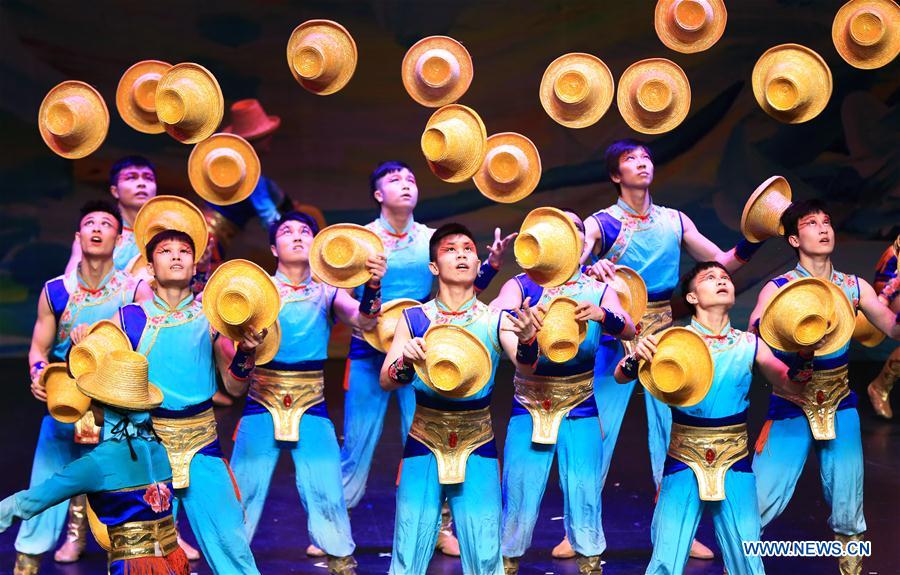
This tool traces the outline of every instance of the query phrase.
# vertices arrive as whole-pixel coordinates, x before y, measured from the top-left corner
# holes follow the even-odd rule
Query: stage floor
[[[652,517],[654,493],[646,445],[646,422],[642,398],[632,396],[604,493],[604,527],[608,543],[604,568],[606,574],[643,574],[650,556],[649,529]],[[900,425],[875,418],[864,389],[881,365],[871,363],[851,365],[851,381],[860,398],[865,467],[867,537],[872,543],[872,556],[863,563],[863,574],[900,574],[897,518],[900,514]],[[382,574],[388,572],[393,530],[395,486],[401,443],[396,405],[391,404],[366,495],[351,517],[361,574]],[[260,569],[265,574],[326,573],[324,561],[303,555],[308,542],[305,517],[294,484],[292,463],[285,455],[275,470],[270,495],[252,546]],[[27,486],[42,408],[29,394],[25,360],[0,360],[0,370],[6,381],[7,399],[0,407],[0,433],[5,473],[0,474],[0,498]],[[833,536],[827,525],[829,512],[823,497],[815,454],[811,452],[793,499],[785,513],[766,530],[765,540],[831,540]],[[551,476],[531,549],[522,559],[520,572],[524,575],[576,574],[575,561],[555,561],[549,552],[563,536],[561,494],[555,469]],[[765,564],[767,573],[791,575],[837,573],[836,558],[767,558]],[[498,446],[501,450],[510,409],[512,367],[506,362],[500,367],[492,407]],[[82,575],[105,573],[105,554],[92,540],[81,561],[71,565],[58,565],[46,556],[41,574]],[[343,421],[342,380],[344,361],[329,361],[326,371],[328,409],[340,435]],[[230,454],[232,432],[240,414],[240,405],[217,411],[223,447]],[[16,524],[0,537],[0,573],[11,573],[14,559],[14,539],[18,528]],[[755,441],[766,407],[766,394],[756,380],[751,411],[751,441]],[[686,575],[721,575],[723,568],[719,555],[714,561],[689,560]],[[436,553],[428,573],[447,575],[462,573],[458,560]],[[697,537],[718,552],[710,518],[702,519]],[[192,566],[197,575],[212,573],[202,560]],[[186,517],[179,518],[186,538],[192,540]]]

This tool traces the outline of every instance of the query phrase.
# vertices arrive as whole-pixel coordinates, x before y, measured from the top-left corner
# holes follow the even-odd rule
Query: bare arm
[[[68,262],[65,268],[65,274],[67,274],[74,270],[80,261],[82,256],[82,254],[80,242],[76,234],[72,244],[70,257]]]
[[[367,316],[359,312],[359,302],[343,289],[339,289],[333,303],[333,310],[338,320],[352,327],[367,331],[372,329],[376,326],[377,321],[375,316]]]
[[[757,321],[759,320],[766,305],[778,288],[775,284],[769,281],[763,287],[758,296],[757,303],[750,316],[749,321],[748,331],[752,333],[757,333]]]
[[[40,401],[46,401],[46,390],[38,382],[42,369],[36,370],[30,369],[38,362],[49,363],[49,354],[55,339],[56,329],[56,319],[46,297],[46,293],[42,291],[39,297],[37,319],[34,326],[31,344],[28,356],[29,366],[32,383],[31,390],[34,397]]]
[[[690,256],[698,262],[715,261],[723,265],[730,273],[738,269],[745,263],[735,256],[735,247],[724,252],[710,240],[700,233],[693,221],[686,214],[681,214],[683,226],[683,245]]]
[[[859,306],[869,321],[876,327],[893,339],[900,339],[900,325],[896,321],[896,314],[880,300],[871,285],[865,280],[858,278],[860,293],[860,297]]]
[[[768,346],[761,339],[757,341],[756,364],[763,376],[773,387],[773,391],[778,395],[798,404],[803,404],[806,402],[799,393],[802,389],[802,384],[792,382],[789,373],[789,367],[774,355]],[[810,349],[810,357],[812,352]]]
[[[616,337],[623,340],[630,340],[634,339],[636,332],[635,326],[631,317],[622,307],[616,291],[610,287],[604,291],[605,292],[601,300],[601,306],[607,310],[622,317],[625,323],[625,327]]]
[[[151,300],[154,295],[154,293],[150,285],[149,280],[141,279],[137,289],[135,293],[134,299],[134,303],[140,303]]]
[[[497,310],[508,309],[518,309],[522,303],[522,295],[517,281],[513,277],[505,282],[496,298],[490,303],[490,307]]]
[[[406,372],[411,369],[414,361],[425,361],[425,342],[423,338],[412,338],[405,320],[400,320],[397,324],[393,341],[381,369],[379,382],[382,388],[387,391],[392,391],[410,383],[412,378],[407,381],[402,381],[397,378],[396,362],[401,359]]]
[[[584,220],[585,234],[585,242],[581,256],[580,263],[584,264],[585,262],[589,261],[591,254],[601,237],[601,229],[595,217],[589,217]]]
[[[234,377],[231,373],[229,367],[236,352],[234,341],[220,334],[214,344],[215,364],[222,378],[226,391],[237,398],[246,393],[249,386],[249,379],[242,380]]]

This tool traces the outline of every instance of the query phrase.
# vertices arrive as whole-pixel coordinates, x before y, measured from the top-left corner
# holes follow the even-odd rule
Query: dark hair
[[[406,169],[412,171],[410,167],[404,162],[396,160],[387,161],[381,162],[369,176],[369,181],[370,193],[374,193],[377,189],[377,185],[379,180],[388,174]]]
[[[304,212],[298,211],[290,211],[269,226],[268,233],[270,245],[275,245],[277,230],[285,223],[289,221],[297,221],[306,224],[312,231],[314,236],[318,234],[319,230],[317,221],[310,215]]]
[[[696,277],[703,271],[714,268],[718,268],[730,274],[724,265],[716,261],[697,262],[691,269],[682,276],[681,281],[681,292],[682,298],[687,306],[691,309],[692,313],[696,311],[695,306],[687,301],[686,295],[693,290],[692,284]]]
[[[169,240],[176,240],[186,243],[191,249],[196,258],[196,249],[192,237],[186,233],[178,230],[165,230],[154,235],[146,245],[145,254],[148,263],[152,263],[153,259],[152,255],[156,247],[163,242]]]
[[[123,224],[121,215],[117,207],[109,201],[103,200],[91,200],[82,205],[76,230],[80,230],[82,220],[90,213],[99,212],[107,213],[111,215],[116,219],[118,226],[117,233],[121,233]]]
[[[608,146],[605,152],[605,159],[608,177],[620,194],[621,190],[620,185],[612,180],[612,175],[619,175],[619,165],[621,156],[638,148],[643,148],[653,162],[653,157],[652,152],[647,143],[639,140],[631,139],[621,139],[613,142]]]
[[[439,227],[433,234],[429,242],[429,249],[430,261],[434,262],[437,258],[437,249],[441,241],[448,236],[461,235],[467,236],[475,244],[475,239],[471,231],[463,224],[455,222],[450,222]]]
[[[559,211],[570,213],[576,215],[581,222],[581,228],[578,230],[585,234],[585,232],[583,220],[576,210],[566,206],[562,207],[558,207]],[[576,228],[578,227],[576,224]]]
[[[117,186],[119,178],[120,172],[125,169],[131,167],[145,167],[150,169],[156,176],[156,172],[154,164],[144,157],[136,155],[132,155],[121,158],[115,162],[110,170],[110,186]]]
[[[784,238],[786,239],[792,235],[798,235],[798,224],[801,219],[811,214],[822,213],[831,217],[826,203],[819,199],[815,198],[813,199],[797,201],[790,205],[781,215],[780,222],[784,229]]]

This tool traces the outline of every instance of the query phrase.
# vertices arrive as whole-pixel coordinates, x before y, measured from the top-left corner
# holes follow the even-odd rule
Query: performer
[[[848,386],[848,342],[835,352],[816,357],[806,354],[807,367],[793,377],[794,381],[806,382],[801,393],[807,405],[802,406],[777,394],[771,396],[767,420],[758,439],[753,467],[758,479],[757,487],[762,526],[766,526],[783,512],[791,497],[811,446],[815,447],[820,463],[820,474],[826,499],[831,508],[829,525],[838,541],[862,540],[866,527],[863,511],[863,460],[859,418],[856,408],[857,396]],[[766,304],[776,291],[792,280],[805,277],[821,278],[837,285],[852,304],[854,312],[861,310],[873,325],[895,339],[900,338],[900,329],[895,314],[879,301],[871,284],[852,275],[841,273],[833,268],[831,258],[835,245],[835,236],[826,204],[819,199],[794,202],[781,216],[785,239],[798,255],[799,263],[795,268],[771,280],[762,289],[750,318],[751,329],[755,329]],[[841,573],[861,573],[860,557],[844,556],[840,560]],[[816,439],[828,435],[833,430],[833,439]]]
[[[876,268],[875,280],[873,286],[881,301],[890,307],[894,312],[900,312],[900,298],[896,298],[900,290],[900,281],[898,281],[898,256],[900,256],[900,234],[894,243],[888,247],[882,255]],[[895,381],[900,375],[900,347],[895,347],[879,374],[868,386],[867,393],[874,409],[877,414],[886,419],[891,419],[893,414],[890,402],[890,393]]]
[[[634,325],[622,308],[615,291],[578,270],[563,286],[545,289],[523,273],[506,282],[491,307],[497,309],[519,309],[526,299],[538,305],[538,312],[546,313],[546,306],[556,297],[570,297],[579,303],[575,319],[587,322],[587,334],[574,359],[557,364],[540,354],[533,376],[516,373],[512,416],[509,422],[504,449],[502,551],[506,574],[517,573],[519,559],[529,547],[554,455],[558,450],[560,482],[564,498],[566,530],[578,555],[580,573],[600,573],[600,557],[606,546],[601,523],[601,475],[602,441],[597,408],[593,393],[595,353],[608,352],[609,348],[598,349],[601,329],[614,337],[625,339],[634,338]],[[533,442],[534,418],[541,422],[541,428],[553,426],[552,438],[542,438],[541,443]],[[584,224],[571,210],[563,210],[578,230],[580,241],[584,242]]]
[[[97,373],[79,377],[78,389],[93,400],[92,410],[96,421],[103,425],[102,440],[99,445],[35,486],[8,497],[0,503],[0,532],[8,528],[15,517],[29,519],[71,497],[85,493],[100,522],[107,526],[110,542],[108,573],[114,575],[137,573],[152,575],[189,575],[190,569],[187,558],[178,545],[172,511],[171,469],[165,449],[154,436],[148,411],[158,405],[162,398],[158,389],[147,381],[147,360],[137,352],[117,351],[104,356]]]
[[[596,260],[592,270],[603,282],[611,279],[616,264],[628,266],[638,272],[647,284],[649,304],[643,318],[634,318],[640,337],[661,331],[672,324],[672,314],[669,300],[678,280],[682,246],[696,261],[717,261],[733,272],[745,263],[761,245],[743,240],[725,253],[702,234],[688,216],[677,210],[663,207],[653,202],[649,189],[654,177],[654,165],[650,148],[643,142],[627,139],[613,142],[606,150],[605,158],[609,176],[620,194],[617,203],[595,213],[585,221],[586,245],[581,261]],[[634,388],[634,382],[623,385],[616,384],[611,369],[625,353],[613,338],[603,336],[602,344],[616,349],[619,356],[610,362],[606,357],[596,365],[594,389],[603,430],[603,483],[606,478],[626,408]],[[661,482],[671,420],[670,410],[650,395],[645,394],[649,433],[648,438],[653,479],[658,487]],[[714,556],[707,547],[695,541],[692,547],[691,557],[709,559]],[[553,552],[555,557],[570,557],[575,554],[565,539]],[[633,351],[633,344],[627,344],[626,348]]]
[[[682,279],[682,296],[694,313],[689,328],[701,335],[713,359],[713,378],[710,388],[700,402],[688,407],[671,406],[673,422],[670,445],[651,529],[653,552],[646,574],[682,573],[688,560],[690,545],[704,510],[710,511],[727,573],[734,575],[763,574],[764,570],[761,558],[744,555],[741,542],[760,540],[760,524],[756,501],[756,483],[750,462],[746,421],[754,364],[780,394],[797,398],[798,387],[790,381],[788,367],[775,357],[765,344],[759,345],[757,335],[733,329],[728,314],[735,301],[734,285],[726,268],[716,261],[697,263]],[[634,353],[623,359],[616,368],[615,381],[626,383],[636,378],[639,360],[651,361],[655,354],[659,335],[649,335],[639,342]]]
[[[64,362],[73,339],[84,334],[91,323],[111,316],[120,305],[149,298],[151,293],[147,284],[130,276],[125,272],[114,269],[113,255],[122,222],[119,212],[107,201],[92,201],[84,204],[75,236],[79,246],[79,263],[72,271],[46,282],[40,299],[29,355],[32,394],[38,401],[47,402],[47,396],[39,375],[50,362]],[[47,414],[42,421],[33,463],[30,486],[37,486],[90,449],[91,444],[79,442],[97,441],[97,437],[90,437],[91,422],[75,424],[60,423]],[[29,518],[21,524],[15,545],[17,552],[15,575],[37,574],[42,555],[56,543],[66,517],[67,505],[59,504]],[[87,531],[83,498],[73,506],[61,560],[76,561],[84,548]]]
[[[526,301],[516,317],[491,310],[477,299],[474,284],[480,266],[471,232],[461,224],[451,223],[436,230],[429,241],[430,270],[438,279],[438,296],[421,306],[405,310],[380,375],[381,384],[386,392],[406,386],[414,390],[416,401],[415,416],[406,442],[397,499],[395,530],[390,574],[424,575],[434,550],[440,522],[441,505],[446,497],[457,524],[464,574],[503,574],[500,546],[501,505],[499,476],[488,408],[501,347],[522,373],[530,374],[537,359],[536,331],[541,325]],[[424,361],[428,353],[436,353],[425,346],[423,334],[432,325],[450,324],[463,327],[487,349],[480,372],[484,374],[484,386],[468,397],[458,399],[439,394],[414,374],[413,362]],[[457,458],[452,468],[462,470],[465,479],[460,483],[439,484],[436,454],[444,460]],[[448,435],[438,442],[427,433],[438,428],[448,431]]]
[[[324,399],[323,370],[332,321],[336,319],[360,329],[373,329],[380,304],[379,282],[385,271],[384,257],[380,254],[368,256],[367,270],[372,276],[365,288],[363,304],[346,292],[310,278],[309,251],[319,226],[309,214],[291,211],[272,225],[269,236],[272,252],[278,262],[274,280],[280,292],[282,305],[279,317],[281,344],[273,360],[246,373],[240,367],[246,362],[239,352],[231,363],[238,368],[231,373],[232,394],[239,395],[250,389],[243,416],[236,431],[232,462],[236,480],[247,510],[246,529],[251,541],[256,530],[276,464],[282,450],[288,450],[294,461],[296,482],[302,503],[308,514],[308,530],[314,545],[327,553],[330,573],[355,574],[354,545],[341,485],[340,454],[334,427],[328,416]]]

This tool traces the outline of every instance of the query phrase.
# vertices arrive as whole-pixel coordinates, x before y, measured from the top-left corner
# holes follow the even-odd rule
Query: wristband
[[[610,311],[604,307],[603,309],[604,313],[604,317],[600,322],[601,325],[606,332],[614,336],[621,334],[625,327],[625,323],[624,318],[620,315]]]
[[[381,291],[380,282],[376,287],[372,287],[369,283],[365,284],[359,306],[359,312],[368,316],[373,316],[378,314],[381,309]]]
[[[537,361],[539,353],[538,345],[536,340],[536,336],[533,336],[529,342],[519,342],[517,346],[516,357],[516,362],[526,365],[534,365]]]
[[[234,378],[240,380],[245,380],[251,373],[255,366],[255,352],[248,353],[242,350],[238,347],[229,367],[229,371]]]
[[[621,366],[622,373],[630,380],[637,379],[638,375],[639,361],[636,355],[632,354],[623,359]]]
[[[406,365],[402,356],[400,356],[388,366],[388,375],[391,380],[399,384],[409,384],[412,380],[415,373],[412,365]]]
[[[477,292],[481,292],[488,287],[492,280],[499,271],[490,264],[490,258],[486,258],[479,268],[478,274],[475,280],[474,285]]]
[[[751,242],[746,239],[741,239],[736,245],[734,249],[735,257],[744,263],[748,262],[751,258],[762,246],[764,242],[757,243]]]
[[[34,379],[38,372],[43,369],[48,365],[45,361],[40,360],[31,365],[30,371],[31,379]]]
[[[813,355],[805,357],[798,353],[792,362],[792,364],[788,370],[787,375],[792,382],[802,384],[807,382],[811,379],[813,370]]]

